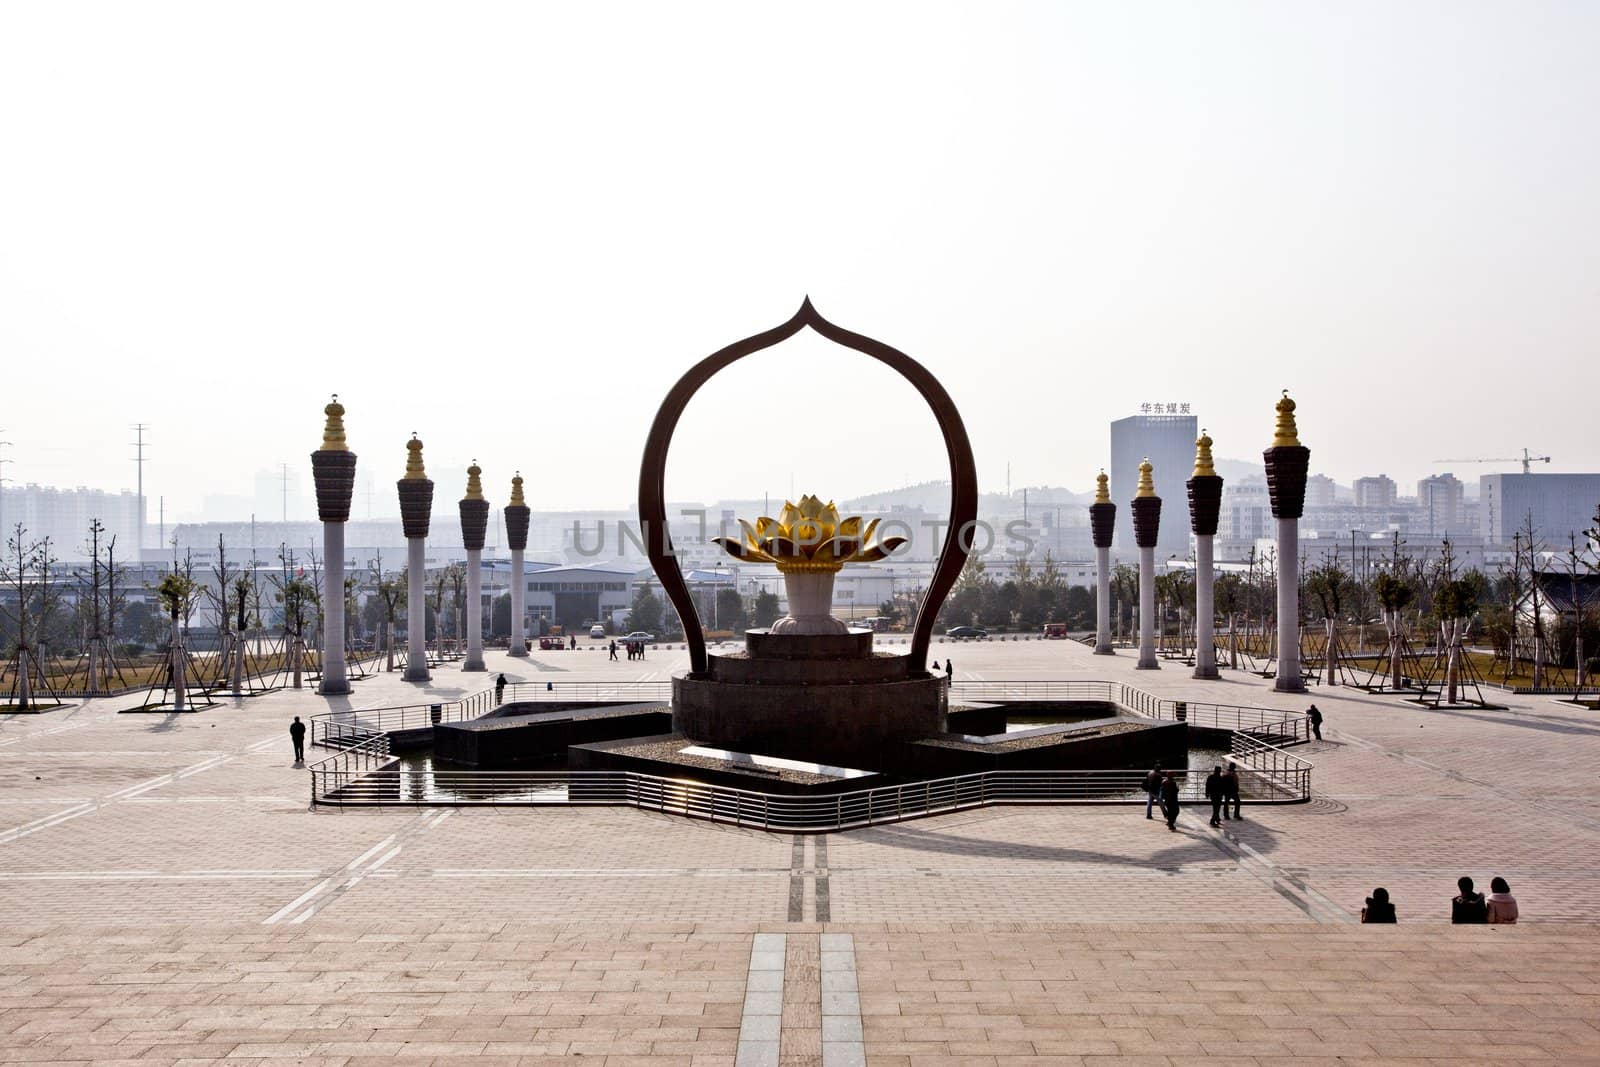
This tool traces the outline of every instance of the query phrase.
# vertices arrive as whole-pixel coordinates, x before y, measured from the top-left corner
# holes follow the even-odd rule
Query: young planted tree
[[[197,590],[191,578],[177,571],[166,574],[154,592],[159,603],[170,619],[170,636],[168,650],[168,681],[172,691],[173,711],[181,712],[186,708],[187,685],[187,659],[183,639],[183,621],[192,609]]]
[[[1534,688],[1542,688],[1546,685],[1547,635],[1543,618],[1542,570],[1545,547],[1538,537],[1530,512],[1526,517],[1520,538],[1528,584],[1528,599],[1531,622],[1533,670],[1532,679]]]
[[[217,675],[218,680],[226,678],[233,696],[242,697],[244,670],[243,664],[245,645],[243,631],[233,629],[234,614],[230,609],[233,587],[239,576],[238,569],[229,567],[224,537],[218,534],[216,559],[212,569],[216,583],[214,589],[208,585],[202,588],[203,595],[210,604],[217,623],[220,659]]]
[[[1471,580],[1455,577],[1452,545],[1447,537],[1443,542],[1440,571],[1441,577],[1434,588],[1434,613],[1440,623],[1445,662],[1445,702],[1452,705],[1458,702],[1463,654],[1463,637],[1468,620],[1477,609],[1477,589]]]
[[[109,638],[112,632],[108,609],[107,573],[102,558],[101,540],[106,530],[98,518],[91,520],[86,548],[89,556],[89,567],[87,573],[80,569],[77,575],[79,591],[78,602],[84,628],[85,691],[91,694],[102,692],[107,687],[107,675],[116,668]]]
[[[286,664],[291,673],[291,684],[294,689],[302,689],[306,659],[305,629],[315,609],[316,594],[312,583],[307,580],[302,569],[297,566],[292,552],[280,547],[280,575],[271,578],[275,589],[275,600],[282,606]]]
[[[1119,564],[1113,568],[1110,580],[1111,589],[1116,603],[1116,610],[1114,616],[1118,642],[1130,639],[1133,622],[1133,611],[1138,599],[1138,571],[1136,567],[1126,564]]]
[[[1327,685],[1339,684],[1340,672],[1339,640],[1336,626],[1344,614],[1345,602],[1351,597],[1352,581],[1340,562],[1337,545],[1325,558],[1322,565],[1308,572],[1305,583],[1307,592],[1318,605],[1323,621],[1326,639],[1325,663]]]
[[[1238,669],[1239,648],[1236,622],[1238,613],[1244,602],[1245,581],[1238,573],[1222,573],[1214,579],[1213,593],[1214,607],[1218,614],[1226,619],[1229,638],[1230,653],[1229,666],[1233,669]]]
[[[406,606],[407,594],[407,577],[405,571],[389,574],[383,573],[381,554],[373,562],[374,573],[377,577],[376,598],[382,607],[382,641],[386,659],[385,671],[391,672],[395,670],[394,639],[399,611]]]
[[[458,563],[450,566],[446,572],[450,589],[453,618],[454,646],[458,652],[465,648],[465,624],[467,608],[465,593],[467,575],[466,566]],[[473,610],[481,610],[481,605],[474,605]]]
[[[32,711],[40,704],[35,695],[36,687],[50,694],[49,704],[56,703],[43,664],[38,635],[43,626],[49,594],[49,573],[55,559],[51,554],[49,538],[30,540],[23,524],[17,523],[7,541],[5,557],[0,562],[0,580],[12,593],[11,601],[6,607],[13,635],[13,643],[7,669],[13,674],[9,700],[17,711]]]

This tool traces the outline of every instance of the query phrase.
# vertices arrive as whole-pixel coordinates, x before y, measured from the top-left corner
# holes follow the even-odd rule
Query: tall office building
[[[1600,474],[1497,474],[1481,476],[1479,506],[1483,538],[1490,544],[1507,546],[1531,516],[1537,538],[1552,550],[1567,546],[1569,534],[1576,534],[1581,543],[1586,531],[1595,525],[1596,508],[1600,505]]]
[[[1199,429],[1197,417],[1191,414],[1141,414],[1113,421],[1111,425],[1111,464],[1108,470],[1112,499],[1121,506],[1132,500],[1137,487],[1140,461],[1147,458],[1152,462],[1155,492],[1170,510],[1186,507],[1187,493],[1186,483],[1193,471],[1195,447]],[[1172,555],[1186,557],[1189,550],[1189,528],[1184,522],[1163,522],[1155,549],[1158,562]],[[1116,527],[1117,549],[1132,554],[1135,549],[1131,508],[1118,506]]]

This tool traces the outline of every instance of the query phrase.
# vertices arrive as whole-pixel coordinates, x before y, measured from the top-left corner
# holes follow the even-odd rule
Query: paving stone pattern
[[[350,699],[284,691],[181,716],[116,714],[137,698],[91,701],[49,715],[0,717],[0,1062],[420,1062],[471,1056],[476,1063],[735,1064],[746,1018],[774,1018],[773,1063],[904,1065],[1070,1063],[1600,1062],[1600,814],[1589,810],[1600,739],[1596,715],[1546,698],[1511,699],[1508,711],[1426,710],[1389,697],[1316,690],[1327,740],[1298,750],[1315,764],[1311,804],[1245,808],[1245,819],[1215,831],[1191,808],[1173,833],[1135,807],[993,808],[819,837],[767,834],[626,809],[484,809],[310,810],[308,775],[290,761],[290,716],[452,698],[493,678],[570,681],[661,679],[685,665],[683,653],[655,649],[647,661],[610,663],[599,653],[537,654],[530,663],[491,654],[487,677],[439,669],[435,686],[409,686],[395,674],[358,682]],[[1168,696],[1304,710],[1249,675],[1196,683],[1180,665],[1134,674],[1131,656],[1094,657],[1074,642],[991,642],[955,648],[959,679],[1119,678]],[[1447,902],[1461,873],[1511,880],[1526,921],[1508,928],[1450,928]],[[1392,892],[1402,923],[1386,928],[1354,925],[1363,896],[1380,883]],[[783,939],[782,970],[752,969],[758,934]],[[750,1016],[751,996],[782,985],[776,1012]]]

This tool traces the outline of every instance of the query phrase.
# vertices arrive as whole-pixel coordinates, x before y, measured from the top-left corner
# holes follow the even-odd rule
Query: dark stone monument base
[[[879,774],[841,778],[793,769],[765,768],[728,760],[681,753],[682,748],[698,743],[677,733],[648,737],[638,737],[576,745],[568,750],[569,770],[624,770],[671,779],[691,779],[710,784],[772,794],[827,795],[877,787],[891,781]],[[756,755],[771,754],[759,749],[753,750]]]
[[[903,757],[907,772],[929,776],[948,776],[992,770],[1148,770],[1156,761],[1167,767],[1183,767],[1187,764],[1188,734],[1186,723],[1120,718],[1107,718],[1011,734],[994,735],[975,742],[954,734],[923,738],[903,746]]]
[[[813,682],[742,684],[695,678],[681,674],[673,678],[673,729],[701,744],[744,752],[855,766],[866,756],[890,744],[946,730],[947,680],[932,676],[866,685]]]
[[[432,728],[433,752],[436,759],[459,765],[488,769],[511,767],[559,754],[580,743],[658,733],[670,727],[671,718],[666,708],[657,704],[631,704],[577,711],[570,710],[504,715],[436,725]]]

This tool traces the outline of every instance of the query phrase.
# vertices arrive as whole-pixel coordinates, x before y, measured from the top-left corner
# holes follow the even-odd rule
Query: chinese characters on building
[[[1179,414],[1186,415],[1191,413],[1191,404],[1184,402],[1154,402],[1152,403],[1141,403],[1139,409],[1142,414]]]

